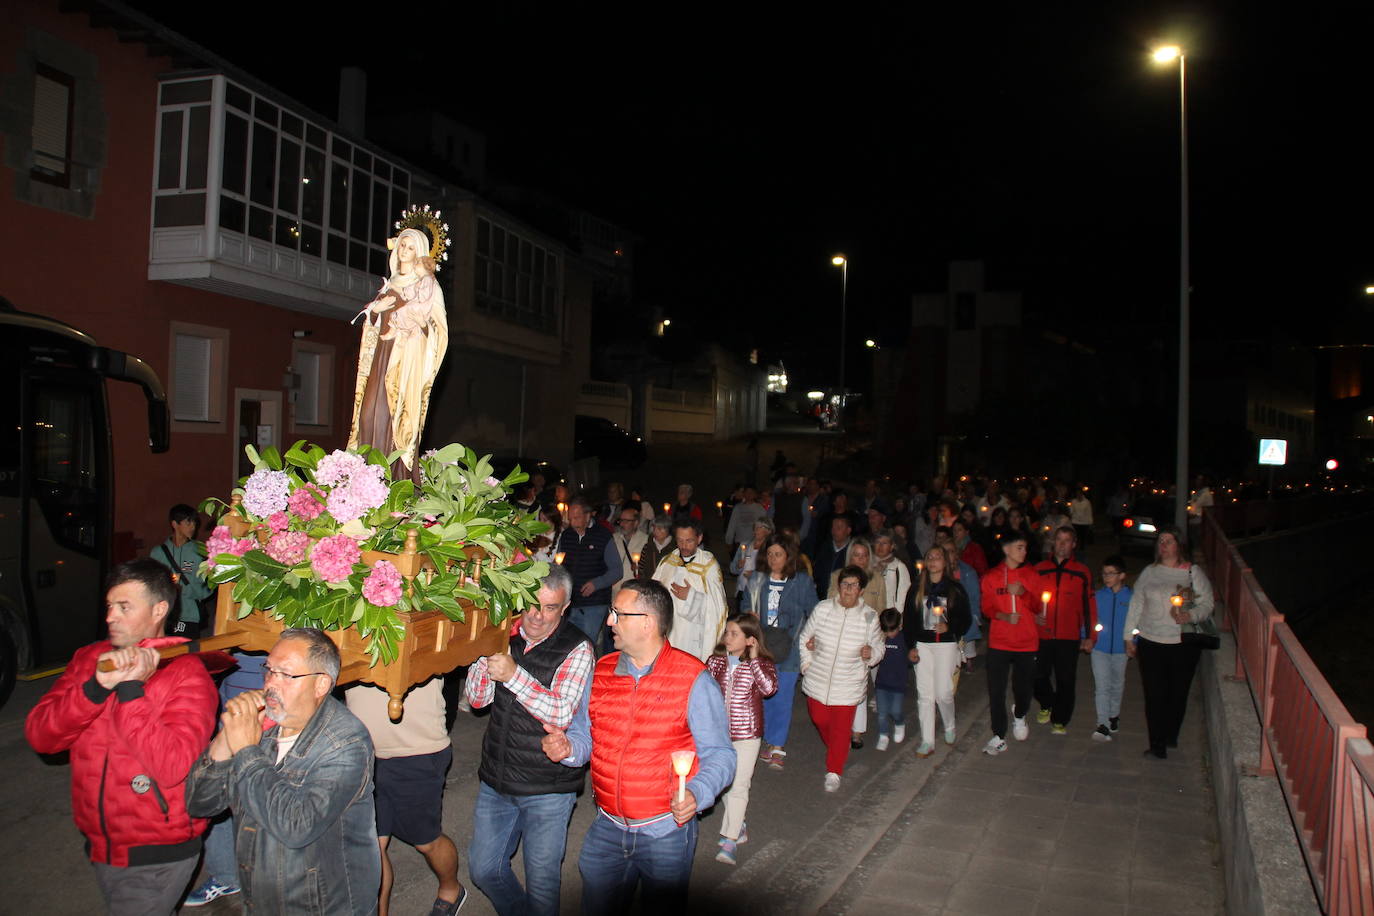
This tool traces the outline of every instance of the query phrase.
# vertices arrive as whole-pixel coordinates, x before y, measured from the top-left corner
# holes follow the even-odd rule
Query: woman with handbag
[[[1211,583],[1201,569],[1192,564],[1184,540],[1176,526],[1161,526],[1156,543],[1155,562],[1145,568],[1137,579],[1124,628],[1127,655],[1139,660],[1144,694],[1149,743],[1145,756],[1165,760],[1168,748],[1177,747],[1179,731],[1186,711],[1187,698],[1203,646],[1199,640],[1187,638],[1201,625],[1209,625],[1214,605]]]
[[[810,574],[798,568],[798,555],[795,541],[786,535],[775,534],[768,536],[763,549],[763,561],[740,596],[741,612],[753,613],[763,626],[764,642],[776,665],[777,690],[763,700],[764,730],[760,759],[776,771],[784,768],[795,690],[800,674],[797,640],[802,627],[815,605],[815,587]]]

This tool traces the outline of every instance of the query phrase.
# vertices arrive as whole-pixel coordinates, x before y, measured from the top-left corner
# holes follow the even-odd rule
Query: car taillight
[[[1123,528],[1129,528],[1134,527],[1135,523],[1133,519],[1129,518],[1125,518],[1123,522]]]

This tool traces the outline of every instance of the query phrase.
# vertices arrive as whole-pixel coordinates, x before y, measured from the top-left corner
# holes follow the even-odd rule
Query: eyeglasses
[[[317,676],[325,673],[322,672],[309,672],[301,674],[293,674],[264,665],[263,669],[263,677],[264,681],[274,678],[285,680],[293,680],[310,676]]]
[[[613,621],[621,617],[650,616],[648,613],[636,612],[627,612],[611,609],[608,613],[609,618]]]

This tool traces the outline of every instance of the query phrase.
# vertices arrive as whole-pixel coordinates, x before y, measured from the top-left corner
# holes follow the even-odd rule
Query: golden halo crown
[[[413,206],[403,211],[399,220],[395,222],[394,226],[398,233],[402,230],[411,228],[426,232],[432,241],[429,257],[434,261],[436,274],[448,259],[448,248],[450,244],[448,223],[442,221],[440,211],[431,209],[428,204]],[[387,250],[393,250],[397,239],[393,237],[387,240]]]

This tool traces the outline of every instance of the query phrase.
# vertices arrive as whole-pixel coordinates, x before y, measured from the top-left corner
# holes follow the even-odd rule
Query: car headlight
[[[1143,522],[1138,526],[1141,533],[1153,533],[1157,531],[1156,526],[1150,523]]]

